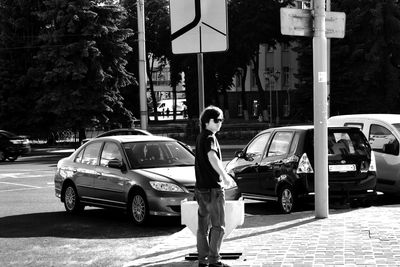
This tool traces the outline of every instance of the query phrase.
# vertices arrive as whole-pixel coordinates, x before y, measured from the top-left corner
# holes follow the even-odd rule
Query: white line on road
[[[42,189],[53,188],[53,186],[48,186],[46,187],[29,188],[26,188],[14,189],[0,190],[0,193],[5,192],[21,191],[26,190],[31,190]]]
[[[20,186],[28,187],[33,188],[42,188],[40,187],[29,185],[14,183],[4,182],[0,182],[0,184],[6,184]]]

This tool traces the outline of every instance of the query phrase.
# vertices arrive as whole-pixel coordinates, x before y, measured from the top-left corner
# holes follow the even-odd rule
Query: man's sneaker
[[[216,262],[218,263],[209,264],[209,267],[228,267],[230,266],[221,262]]]

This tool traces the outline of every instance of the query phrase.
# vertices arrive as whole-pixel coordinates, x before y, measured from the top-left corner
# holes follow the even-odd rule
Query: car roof
[[[168,137],[151,135],[119,135],[115,136],[109,136],[97,138],[92,140],[106,140],[104,139],[111,140],[115,140],[123,143],[128,142],[142,142],[161,141],[175,141],[177,140]]]
[[[132,128],[117,128],[119,129],[114,129],[110,130],[98,135],[99,136],[101,136],[105,134],[111,134],[117,132],[140,132],[146,134],[150,134],[148,135],[152,134],[148,132],[148,131],[140,129]]]
[[[400,123],[400,114],[351,114],[347,115],[343,115],[333,116],[330,118],[330,120],[334,120],[342,118],[345,119],[372,119],[384,121],[391,124],[394,123]]]
[[[286,126],[270,128],[262,131],[260,134],[263,133],[270,131],[279,130],[304,130],[302,131],[312,130],[314,129],[314,125],[293,125],[291,126]],[[328,129],[354,129],[358,130],[360,129],[356,127],[334,126],[328,126]]]

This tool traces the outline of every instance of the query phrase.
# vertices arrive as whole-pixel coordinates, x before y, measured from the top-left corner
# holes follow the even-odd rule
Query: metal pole
[[[331,46],[331,42],[330,38],[327,38],[327,116],[329,119],[330,115],[330,76],[330,56]],[[327,12],[331,11],[331,0],[326,0],[326,10]]]
[[[276,95],[276,125],[280,124],[279,123],[279,119],[280,121],[279,116],[279,94],[278,87],[275,87]],[[275,83],[277,83],[277,79],[275,79]]]
[[[201,113],[204,109],[205,108],[204,93],[204,78],[203,59],[203,53],[198,53],[197,56],[198,75],[198,87],[199,93],[198,91],[199,101],[199,119]]]
[[[315,169],[315,214],[316,218],[327,218],[329,213],[328,196],[328,172],[327,123],[327,39],[325,33],[326,28],[325,23],[325,0],[314,0],[314,26],[313,51],[313,63],[314,69],[313,73],[314,79],[314,147]]]
[[[139,60],[139,86],[140,108],[140,115],[141,129],[147,130],[148,124],[147,98],[147,94],[146,89],[147,85],[146,78],[146,62],[145,57],[146,59],[145,42],[145,32],[144,9],[144,0],[137,0],[137,12],[138,34]]]
[[[272,117],[273,119],[272,112],[272,76],[271,76],[269,81],[270,87],[269,85],[270,90],[269,95],[269,109],[270,117],[269,122],[270,128],[272,125]]]

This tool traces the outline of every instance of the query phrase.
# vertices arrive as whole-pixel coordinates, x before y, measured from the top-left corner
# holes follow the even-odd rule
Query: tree
[[[38,34],[43,25],[34,14],[42,8],[42,0],[2,0],[0,6],[0,127],[24,134],[30,134],[35,130],[39,129],[27,121],[32,120],[32,115],[34,108],[32,81],[26,74],[27,69],[32,66],[34,57],[39,49],[39,43]]]
[[[332,39],[331,52],[331,80],[330,85],[331,115],[354,113],[387,113],[400,111],[399,94],[399,71],[396,67],[397,52],[400,48],[400,7],[398,2],[393,0],[381,1],[368,0],[364,2],[347,0],[333,2],[332,10],[346,12],[346,37],[342,39]],[[300,58],[299,71],[300,84],[297,85],[298,89],[296,100],[296,104],[299,115],[309,120],[313,119],[311,105],[305,105],[300,100],[312,95],[312,66],[311,45],[299,47]]]
[[[129,29],[118,28],[125,14],[122,7],[115,5],[99,5],[100,1],[96,2],[87,0],[79,1],[59,1],[44,1],[44,10],[36,13],[45,25],[41,31],[40,37],[42,41],[41,49],[35,58],[35,66],[29,69],[28,73],[39,85],[35,99],[36,103],[35,114],[39,123],[45,123],[53,128],[66,128],[79,129],[96,123],[110,127],[116,124],[127,125],[132,124],[132,113],[124,107],[123,100],[119,90],[135,81],[134,76],[125,69],[127,62],[124,57],[132,50],[125,41],[133,32]]]

